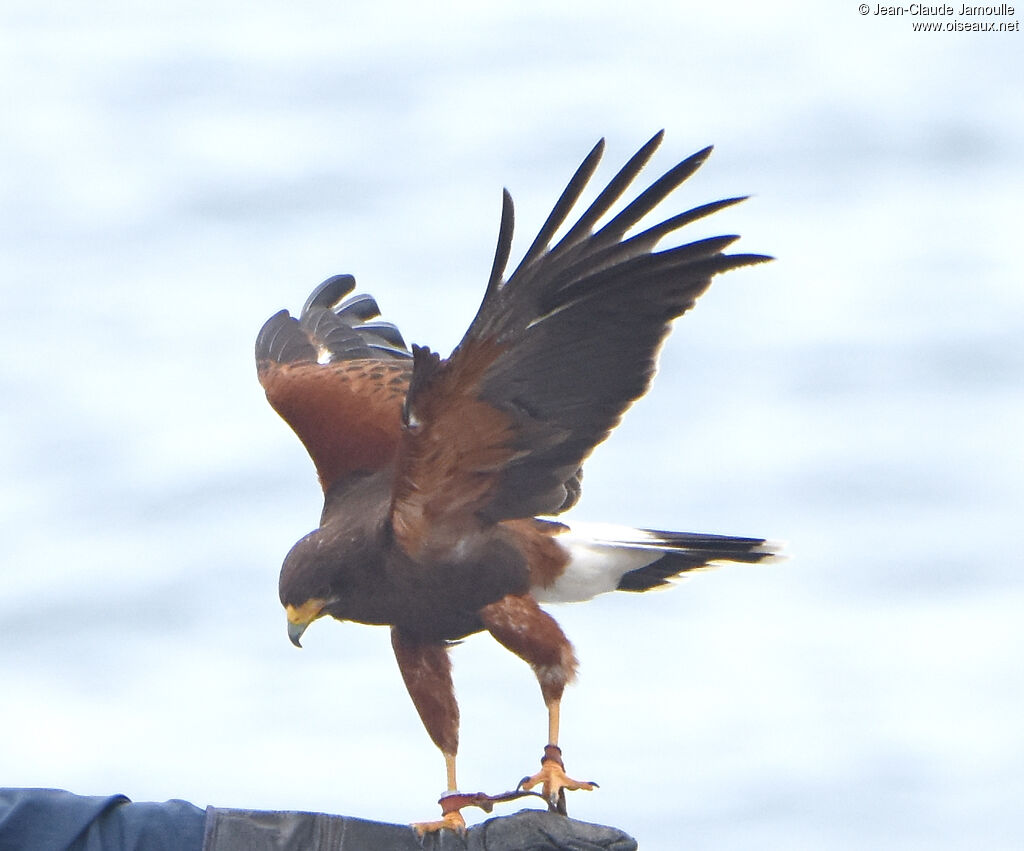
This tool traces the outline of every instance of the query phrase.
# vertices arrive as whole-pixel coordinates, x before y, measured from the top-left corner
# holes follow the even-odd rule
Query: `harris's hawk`
[[[582,463],[647,388],[655,371],[657,354],[673,320],[690,308],[719,272],[766,261],[765,255],[724,252],[738,237],[719,236],[655,251],[664,236],[743,199],[731,198],[695,207],[631,235],[631,231],[707,159],[709,147],[678,163],[603,223],[661,142],[660,132],[632,157],[569,228],[554,242],[602,157],[603,140],[585,157],[513,274],[504,276],[513,233],[513,201],[505,191],[496,254],[481,306],[461,342],[448,358],[405,342],[395,326],[379,320],[378,304],[368,295],[349,296],[356,283],[351,275],[332,276],[310,295],[297,319],[282,309],[265,323],[255,344],[258,374],[270,403],[298,434],[314,461],[325,496],[319,527],[294,545],[283,563],[279,586],[291,640],[296,645],[309,624],[321,617],[390,626],[393,649],[407,689],[427,731],[446,760],[448,793],[441,799],[443,818],[419,828],[465,827],[459,809],[473,802],[487,807],[494,799],[457,793],[455,770],[459,714],[452,684],[448,649],[451,643],[483,630],[533,667],[548,711],[547,741],[541,771],[521,784],[523,791],[540,785],[550,806],[564,811],[564,789],[593,788],[566,776],[558,747],[560,698],[578,668],[572,645],[540,603],[582,601],[612,590],[643,592],[711,562],[761,562],[774,554],[765,539],[633,529],[556,521],[579,497]]]

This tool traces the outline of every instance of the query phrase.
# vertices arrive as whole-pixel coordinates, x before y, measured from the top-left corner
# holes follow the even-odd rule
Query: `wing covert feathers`
[[[430,556],[443,557],[475,524],[472,518],[487,500],[495,478],[515,455],[511,416],[479,398],[480,377],[502,352],[501,346],[482,340],[469,343],[468,355],[449,365],[428,349],[414,346],[414,371],[403,414],[404,428],[392,505],[392,526],[397,540],[407,553],[420,561]]]
[[[401,433],[401,412],[412,371],[411,356],[398,329],[390,323],[375,321],[380,311],[372,296],[358,295],[345,299],[356,283],[351,275],[337,275],[323,282],[308,298],[297,319],[283,309],[266,322],[256,340],[257,372],[270,404],[294,430],[312,457],[324,491],[349,474],[376,471],[394,460]]]

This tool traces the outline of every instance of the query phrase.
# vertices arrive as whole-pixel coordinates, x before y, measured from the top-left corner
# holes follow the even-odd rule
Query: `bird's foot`
[[[466,831],[466,824],[460,810],[464,807],[472,805],[475,796],[457,792],[449,792],[442,796],[438,801],[442,809],[442,816],[439,820],[415,823],[411,826],[421,837],[425,834],[447,829],[463,835]]]
[[[425,834],[447,829],[455,831],[461,834],[466,832],[466,824],[460,810],[469,806],[476,806],[488,813],[492,811],[495,804],[515,800],[523,797],[538,794],[518,789],[516,791],[503,793],[498,795],[489,795],[483,792],[471,793],[464,793],[456,791],[448,792],[440,798],[438,802],[442,809],[442,818],[434,821],[415,823],[412,826],[421,837]]]
[[[517,790],[528,791],[538,784],[542,786],[542,795],[551,811],[566,815],[565,791],[588,790],[598,789],[598,784],[591,781],[576,781],[566,775],[559,746],[547,744],[541,762],[541,770],[532,776],[523,778],[518,785]]]

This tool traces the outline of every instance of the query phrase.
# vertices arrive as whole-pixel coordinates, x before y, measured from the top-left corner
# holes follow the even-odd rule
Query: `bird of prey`
[[[255,344],[258,375],[270,403],[298,435],[313,459],[325,499],[319,527],[297,542],[283,561],[279,590],[294,645],[313,621],[323,617],[388,627],[401,675],[424,726],[446,761],[448,791],[441,799],[443,817],[419,829],[465,829],[461,808],[495,800],[457,792],[456,771],[459,713],[452,685],[449,646],[484,630],[534,670],[549,717],[541,771],[520,783],[521,792],[540,786],[549,806],[564,812],[564,791],[594,787],[567,776],[558,746],[560,700],[578,665],[572,645],[541,603],[582,601],[613,590],[637,592],[664,586],[683,573],[720,561],[755,563],[772,557],[773,545],[761,538],[644,530],[557,520],[580,497],[581,465],[651,382],[659,350],[674,320],[690,308],[718,273],[771,259],[758,254],[724,252],[738,237],[721,235],[655,251],[662,239],[694,221],[743,200],[733,197],[692,208],[636,232],[638,223],[705,162],[710,146],[675,165],[613,215],[608,212],[629,189],[663,138],[659,132],[628,161],[571,226],[564,226],[601,159],[605,141],[598,142],[571,179],[514,272],[505,277],[513,233],[513,201],[505,190],[495,257],[481,305],[463,339],[447,358],[414,344],[410,352],[397,328],[381,320],[373,297],[355,294],[352,275],[330,277],[312,292],[297,318],[282,310],[266,321]]]

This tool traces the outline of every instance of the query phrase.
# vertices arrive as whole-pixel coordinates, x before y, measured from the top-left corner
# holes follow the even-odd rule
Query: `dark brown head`
[[[309,624],[328,613],[326,609],[340,601],[343,590],[343,571],[339,570],[338,555],[330,546],[319,528],[298,541],[285,558],[279,581],[279,595],[287,615],[289,638],[296,647],[301,647],[300,638]]]
[[[285,558],[280,577],[279,594],[287,614],[289,636],[295,646],[309,624],[326,615],[342,620],[353,620],[365,623],[387,623],[386,589],[381,586],[389,539],[387,521],[390,493],[386,473],[373,476],[351,477],[328,492],[320,527],[297,542]]]

